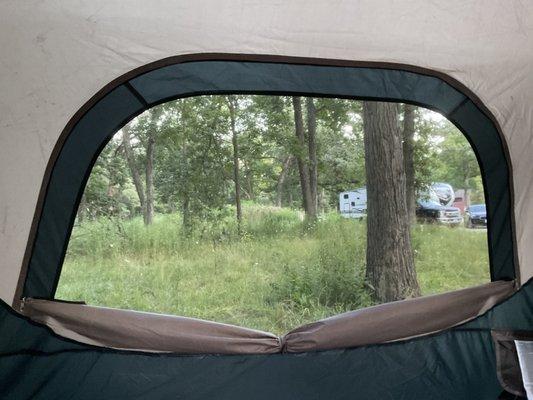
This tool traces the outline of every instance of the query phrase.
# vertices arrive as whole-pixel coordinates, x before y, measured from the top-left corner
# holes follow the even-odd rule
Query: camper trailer
[[[453,202],[455,198],[455,193],[451,185],[447,183],[439,182],[435,182],[430,186],[429,191],[430,192],[429,196],[432,200],[434,198],[436,202],[443,206],[452,206]]]
[[[339,193],[339,210],[342,217],[349,218],[362,218],[366,216],[367,208],[367,192],[365,187],[357,189],[351,191],[347,191]]]

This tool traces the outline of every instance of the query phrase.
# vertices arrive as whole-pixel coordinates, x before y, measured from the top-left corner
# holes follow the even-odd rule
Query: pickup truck
[[[443,224],[453,226],[459,226],[464,222],[459,208],[451,206],[445,206],[432,200],[418,200],[417,204],[416,213],[417,219],[422,222],[435,223]]]

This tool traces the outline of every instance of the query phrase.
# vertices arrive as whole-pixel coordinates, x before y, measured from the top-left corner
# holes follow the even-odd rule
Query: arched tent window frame
[[[151,107],[175,99],[208,94],[274,94],[312,96],[402,102],[424,107],[441,113],[462,131],[474,150],[481,170],[488,215],[488,241],[491,281],[519,279],[514,224],[511,164],[506,144],[496,119],[476,95],[459,82],[444,74],[418,67],[400,64],[300,58],[279,56],[216,54],[196,54],[172,57],[138,68],[108,84],[84,105],[72,118],[63,131],[49,160],[41,188],[14,301],[16,307],[23,297],[53,299],[57,285],[80,199],[93,166],[98,156],[115,132],[132,119]]]

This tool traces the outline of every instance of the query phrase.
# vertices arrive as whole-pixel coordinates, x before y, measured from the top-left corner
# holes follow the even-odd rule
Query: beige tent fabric
[[[216,0],[163,0],[159,1],[75,0],[44,1],[36,0],[2,0],[0,6],[0,182],[0,297],[10,304],[13,299],[40,187],[47,162],[59,135],[74,113],[99,90],[114,79],[142,65],[171,56],[207,52],[281,55],[410,64],[435,70],[457,79],[480,97],[500,123],[512,156],[518,253],[522,283],[533,276],[533,112],[533,2],[528,0],[404,0],[313,1],[239,0],[222,3]]]
[[[432,296],[386,304],[350,312],[309,324],[294,330],[281,339],[272,334],[239,327],[196,319],[122,310],[47,300],[27,299],[23,304],[23,314],[35,321],[46,325],[59,335],[85,343],[111,348],[160,352],[171,352],[183,354],[270,354],[284,351],[293,353],[353,347],[401,340],[445,330],[479,316],[514,292],[514,282],[499,281],[473,288]]]
[[[273,334],[235,326],[191,318],[90,306],[79,304],[45,300],[27,299],[23,305],[23,314],[35,321],[46,325],[59,335],[81,342],[93,345],[112,348],[156,352],[170,352],[184,354],[266,354],[279,352],[281,347],[279,338]]]
[[[514,292],[513,282],[498,281],[476,287],[443,294],[384,304],[346,313],[303,326],[292,331],[284,337],[284,351],[294,353],[316,350],[323,350],[345,348],[396,341],[438,332],[453,327],[477,317],[508,297]]]

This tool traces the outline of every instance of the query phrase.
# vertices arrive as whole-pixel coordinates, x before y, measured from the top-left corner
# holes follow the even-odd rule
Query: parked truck
[[[420,195],[417,201],[416,215],[418,220],[422,222],[444,224],[452,226],[458,226],[464,222],[460,208],[452,206],[455,200],[455,193],[451,185],[447,183],[438,182],[432,184],[425,192]]]

